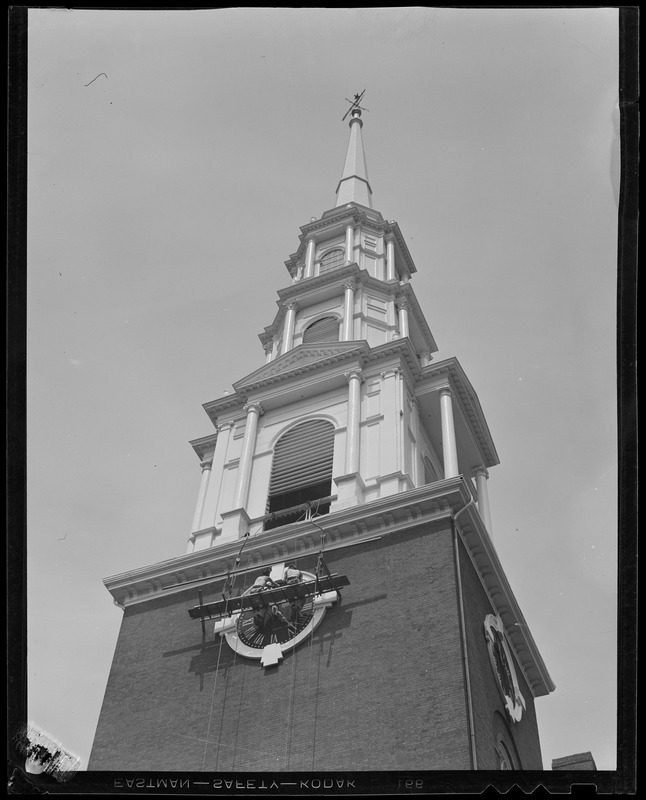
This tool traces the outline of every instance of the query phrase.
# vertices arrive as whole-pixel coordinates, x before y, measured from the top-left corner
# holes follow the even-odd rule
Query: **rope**
[[[297,657],[296,648],[292,648],[292,682],[290,695],[290,699],[287,716],[285,752],[285,769],[289,770],[289,754],[291,743],[291,737],[293,714],[295,703],[296,667]]]
[[[207,754],[207,750],[210,736],[211,723],[215,698],[215,693],[219,671],[219,667],[223,643],[221,636],[220,639],[218,655],[211,698],[207,728],[203,756],[202,771],[205,771],[205,767]],[[219,745],[216,754],[216,762],[215,767],[217,770],[217,762],[219,754]]]
[[[207,748],[209,743],[213,711],[215,700],[215,694],[220,667],[221,656],[224,643],[224,636],[220,635],[219,647],[209,713],[203,759],[202,771],[204,771],[206,762]],[[248,531],[245,536],[235,561],[233,575],[228,574],[223,587],[222,594],[224,600],[226,601],[233,590],[237,576],[236,568],[240,562],[242,552],[247,543],[250,534]],[[219,759],[221,732],[223,727],[226,699],[227,698],[223,698],[221,715],[220,720],[220,736],[217,743],[215,758],[215,769],[217,769]],[[247,574],[245,570],[244,576],[243,593],[246,586],[246,580]],[[234,651],[234,667],[237,659],[237,651]],[[239,726],[239,716],[236,731],[236,743],[237,741],[237,733]],[[234,749],[234,762],[235,760],[235,747]],[[240,707],[238,704],[239,712],[240,715]]]
[[[307,688],[309,691],[311,678],[312,664],[313,642],[313,629],[308,638],[308,656],[307,679]],[[310,716],[312,726],[315,726],[315,715]],[[313,748],[314,750],[315,734],[315,728],[312,737]],[[305,751],[303,754],[303,769],[305,769]],[[312,769],[313,767],[313,754],[312,756]]]
[[[235,763],[238,746],[238,741],[241,712],[241,703],[244,693],[244,689],[246,670],[244,670],[241,684],[240,695],[237,705],[238,711],[236,722],[236,730],[233,743],[232,766],[232,771],[235,767]],[[246,591],[248,570],[244,572],[244,576],[242,590],[242,595]],[[236,649],[234,652],[233,668],[235,668],[238,654]],[[222,719],[224,719],[224,706],[223,704],[222,715]]]
[[[222,592],[222,596],[226,603],[233,590],[237,576],[237,568],[241,560],[241,555],[243,550],[246,545],[250,535],[248,530],[244,535],[244,541],[238,552],[237,556],[234,563],[234,571],[232,576],[230,572],[227,573],[227,577]],[[246,572],[245,577],[246,579]]]
[[[292,738],[291,734],[296,692],[296,673],[297,657],[296,648],[293,649],[292,680],[287,718],[285,750],[285,765],[289,768],[289,754]],[[218,680],[224,636],[220,635],[220,639],[209,712],[203,756],[202,771],[205,771],[208,746],[210,742],[215,696]],[[243,551],[252,533],[247,531],[234,563],[233,574],[228,571],[222,591],[222,596],[225,601],[232,595],[238,575],[238,569]],[[242,710],[241,703],[244,692],[244,675],[242,680],[235,733],[232,744],[223,746],[233,748],[231,769],[235,768],[236,755],[238,751],[238,740]],[[323,560],[326,532],[310,517],[309,521],[321,531],[321,544],[317,559],[316,570],[317,592],[319,579],[323,568],[329,576],[329,570]],[[220,719],[220,736],[217,741],[214,770],[218,770],[219,754],[222,746],[221,737],[225,715],[226,697],[223,697]],[[313,628],[308,635],[308,651],[307,686],[310,686],[312,668]],[[244,570],[242,593],[246,590],[248,570]],[[294,547],[294,556],[290,559],[297,567],[299,560]],[[258,753],[257,749],[251,749],[243,747],[239,750]],[[234,668],[237,661],[238,652],[234,650],[233,663]],[[318,501],[313,512],[318,512]],[[314,749],[312,755],[312,766],[314,762]],[[312,746],[315,747],[314,736]],[[270,751],[266,751],[267,755],[271,755]]]
[[[322,565],[329,575],[330,574],[322,558],[325,545],[326,532],[310,516],[309,521],[321,531],[321,543],[319,552],[317,555],[317,562],[315,570],[316,584],[316,590],[319,594],[319,588],[318,581],[320,574]],[[295,691],[296,650],[294,650],[294,660],[292,682],[292,691],[290,699],[290,706],[288,720],[288,733],[286,745],[286,753],[289,753],[289,747],[291,744],[291,722],[293,714]],[[308,658],[306,688],[310,690],[312,671],[313,647],[313,641],[314,629],[311,629],[307,639]],[[312,745],[311,768],[313,769],[314,760],[315,740],[316,714],[309,715],[313,729],[312,734]],[[302,760],[303,768],[306,768],[305,765],[306,754],[303,752]],[[292,560],[298,567],[298,558],[294,555]],[[286,768],[289,769],[288,755],[286,758]],[[318,502],[316,502],[315,514],[318,509]]]

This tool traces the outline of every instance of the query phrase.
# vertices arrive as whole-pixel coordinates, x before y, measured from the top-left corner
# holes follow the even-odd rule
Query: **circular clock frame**
[[[519,722],[525,709],[525,701],[519,687],[512,653],[507,640],[503,624],[499,616],[490,614],[485,619],[484,624],[485,636],[492,668],[497,679],[497,684],[503,699],[506,711],[513,722]]]
[[[228,645],[238,654],[244,657],[257,660],[262,659],[264,648],[273,642],[266,640],[266,634],[256,647],[251,645],[240,634],[241,626],[254,612],[242,612],[237,614],[234,626],[224,633]],[[288,652],[303,642],[316,628],[321,622],[325,614],[326,609],[329,603],[315,603],[313,596],[306,601],[305,605],[311,605],[311,614],[305,625],[284,641],[275,641],[280,647],[282,653]],[[313,573],[301,572],[304,581],[313,581],[317,578]],[[251,590],[247,590],[243,595],[248,595]]]

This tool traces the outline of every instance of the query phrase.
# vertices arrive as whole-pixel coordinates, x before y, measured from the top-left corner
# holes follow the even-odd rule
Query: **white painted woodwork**
[[[456,477],[459,473],[456,441],[451,391],[448,387],[440,390],[441,422],[444,465],[444,478]]]
[[[202,518],[212,466],[212,459],[202,461],[202,474],[196,507],[193,519],[191,530],[196,531],[200,530],[202,526]]]
[[[492,534],[491,515],[488,491],[488,472],[484,467],[480,466],[475,471],[475,476],[477,492],[477,501],[478,509],[487,530],[491,537]]]
[[[247,413],[245,431],[243,440],[233,505],[235,509],[245,508],[247,501],[251,477],[252,461],[255,449],[258,420],[262,410],[260,405],[256,403],[252,403],[245,407]]]

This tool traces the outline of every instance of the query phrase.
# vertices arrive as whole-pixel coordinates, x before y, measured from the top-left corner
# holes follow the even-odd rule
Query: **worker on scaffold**
[[[285,569],[283,577],[284,584],[287,586],[295,586],[303,581],[303,576],[301,572],[297,567],[295,563],[289,563]],[[303,601],[300,597],[295,597],[290,601],[291,615],[291,620],[292,622],[296,620],[303,605]]]
[[[254,594],[269,589],[274,588],[278,585],[270,578],[271,572],[271,568],[267,567],[262,571],[261,575],[256,578],[250,590],[250,594]]]
[[[286,585],[293,585],[298,583],[302,581],[302,573],[297,568],[294,563],[287,564],[284,574],[284,580]]]
[[[255,580],[249,592],[250,595],[255,595],[274,588],[278,585],[271,577],[271,568],[267,567],[262,572]],[[256,613],[253,618],[257,628],[262,628],[266,620],[272,609],[267,607],[259,598],[251,598],[251,604]]]

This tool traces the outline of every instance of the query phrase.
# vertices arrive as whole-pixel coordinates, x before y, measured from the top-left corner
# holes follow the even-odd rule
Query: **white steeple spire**
[[[351,110],[350,131],[350,137],[342,176],[336,190],[337,195],[336,208],[350,203],[355,203],[372,208],[372,191],[368,179],[366,164],[361,132],[363,124],[361,117],[361,109],[357,106]]]

